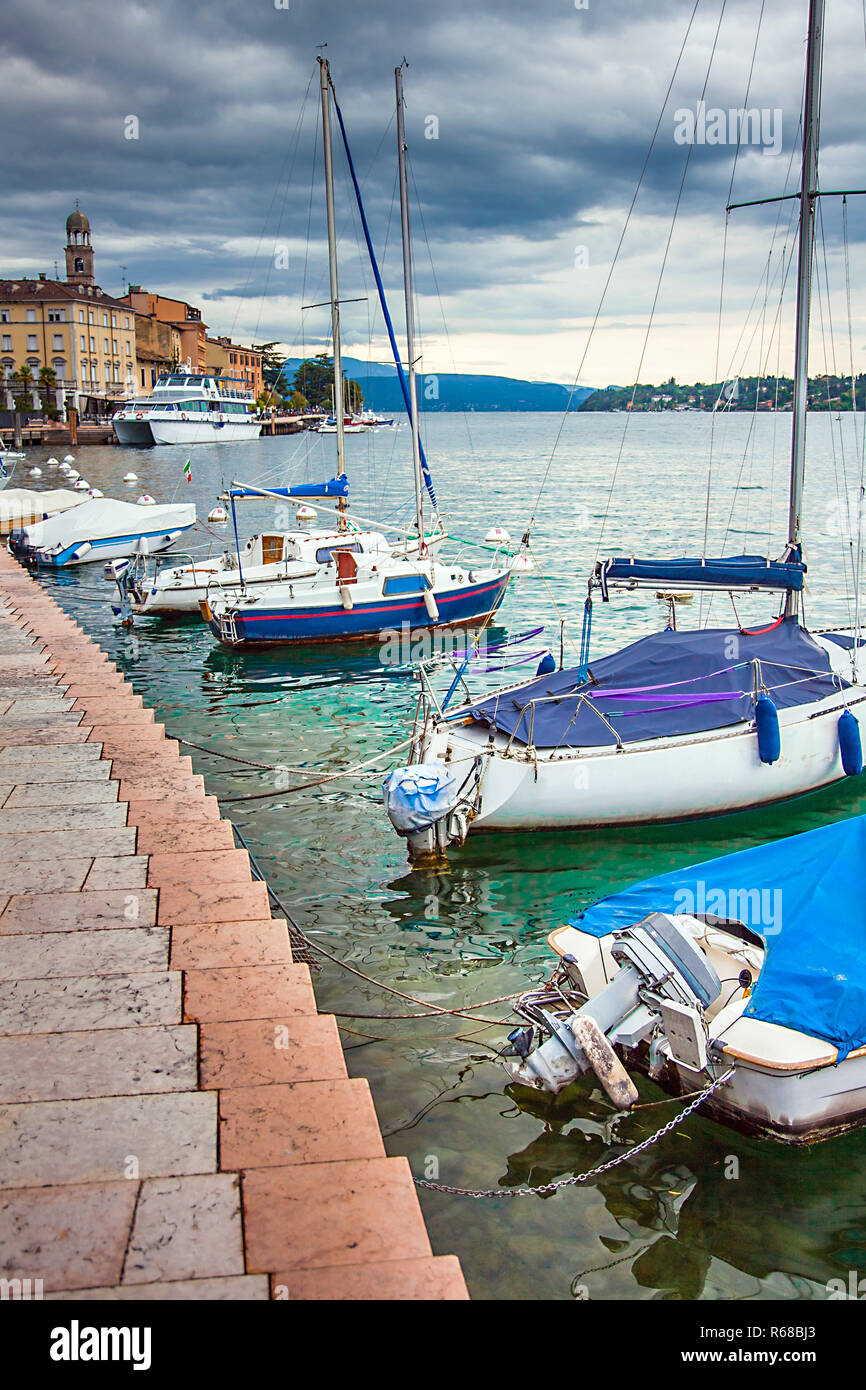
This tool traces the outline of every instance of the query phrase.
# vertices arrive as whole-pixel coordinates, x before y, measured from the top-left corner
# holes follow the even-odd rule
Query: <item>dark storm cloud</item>
[[[443,297],[514,288],[525,332],[536,331],[557,301],[539,289],[537,325],[525,289],[552,271],[558,238],[590,244],[595,264],[610,258],[688,21],[691,0],[590,0],[586,10],[567,0],[444,0],[432,6],[385,0],[362,4],[291,0],[287,10],[268,0],[151,0],[146,4],[85,0],[63,7],[6,0],[0,84],[5,175],[0,211],[3,272],[32,273],[62,257],[63,221],[77,196],[92,220],[101,283],[116,288],[123,265],[132,281],[188,294],[218,331],[230,329],[220,303],[263,301],[253,318],[264,334],[277,334],[279,316],[324,285],[322,196],[312,163],[317,125],[315,54],[325,41],[377,242],[397,271],[392,68],[406,56],[407,131],[423,219],[417,214],[419,288],[433,289],[422,234],[429,236]],[[741,197],[778,192],[797,133],[806,6],[769,0],[749,104],[783,109],[785,156],[743,158],[737,187]],[[829,27],[825,176],[862,186],[862,21],[850,5]],[[674,108],[694,105],[702,87],[720,5],[703,0],[647,174],[639,209],[668,216],[683,168],[684,150],[672,138]],[[725,108],[742,104],[760,0],[733,0],[727,5],[706,100]],[[696,148],[682,207],[682,219],[712,217],[721,225],[730,171],[730,148]],[[345,187],[340,195],[346,283],[355,282],[356,230]],[[483,329],[505,329],[511,293],[479,303]],[[274,267],[274,245],[289,249],[289,271]],[[139,121],[139,139],[124,139],[125,119]],[[689,275],[687,264],[671,266],[675,304],[677,275]],[[586,313],[588,304],[560,305],[569,316]],[[308,224],[315,244],[306,256]]]

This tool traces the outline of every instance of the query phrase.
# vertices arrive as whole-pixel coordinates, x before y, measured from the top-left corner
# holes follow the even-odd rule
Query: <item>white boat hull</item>
[[[553,751],[528,748],[497,733],[491,742],[488,725],[439,722],[415,745],[413,763],[444,763],[462,781],[477,769],[480,774],[463,814],[408,836],[410,855],[418,860],[437,855],[475,831],[557,830],[678,821],[739,811],[805,794],[840,780],[845,775],[839,747],[838,720],[844,708],[866,715],[866,687],[854,685],[821,700],[780,711],[781,755],[772,765],[761,762],[755,725],[751,720],[727,728],[622,745]],[[840,673],[848,655],[837,648],[829,654]]]
[[[481,801],[472,829],[519,830],[637,824],[649,821],[670,821],[735,811],[799,795],[834,782],[843,776],[836,723],[844,707],[866,700],[865,689],[853,686],[844,705],[839,697],[779,713],[783,752],[773,765],[761,763],[754,726],[747,722],[730,729],[624,746],[622,750],[583,750],[580,756],[510,755],[484,751],[485,741],[455,736],[451,738],[452,759],[480,754],[484,761]]]
[[[161,420],[157,418],[149,421],[154,444],[163,445],[182,444],[187,445],[217,442],[234,442],[257,439],[261,432],[261,421],[238,419],[215,422],[196,420]]]

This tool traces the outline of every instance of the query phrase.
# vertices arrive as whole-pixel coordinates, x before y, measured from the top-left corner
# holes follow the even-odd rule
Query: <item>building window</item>
[[[126,340],[125,345],[125,351],[127,356],[131,356],[132,352],[131,342],[128,340]]]
[[[112,327],[117,327],[117,316],[114,312],[111,315],[111,321]]]
[[[145,373],[145,369],[141,367],[140,371],[141,379],[141,384],[142,388],[146,388]]]
[[[2,310],[0,313],[0,322],[6,323],[10,323],[10,311],[6,310]]]
[[[88,322],[93,325],[94,322],[94,313],[91,309],[88,312]]]
[[[124,321],[124,325],[125,329],[129,330],[130,326],[130,320],[128,316],[125,316]]]
[[[90,336],[90,351],[95,351],[96,340],[94,336]]]
[[[76,257],[74,261],[74,273],[84,273],[84,260],[80,257]]]
[[[48,322],[66,322],[65,314],[65,310],[49,310],[47,316]]]
[[[27,335],[27,347],[28,351],[34,351],[38,348],[37,335]]]
[[[61,358],[57,358],[52,361],[52,366],[58,381],[58,384],[64,380],[66,376],[66,372],[65,359]]]
[[[109,324],[109,319],[107,313],[103,312],[103,326],[108,328]]]
[[[106,336],[104,339],[104,351],[107,355],[110,350],[109,344],[109,340]]]
[[[118,347],[118,342],[117,338],[112,338],[112,350],[114,354],[117,354],[119,350]]]
[[[81,367],[82,380],[86,382],[89,376],[89,371],[87,362],[82,362]]]
[[[28,308],[26,311],[26,322],[36,322],[36,313],[35,308]]]
[[[64,339],[62,334],[54,334],[52,337],[52,345],[55,350],[61,349],[64,344]]]
[[[2,349],[5,351],[12,351],[12,340],[11,335],[4,334],[2,337]]]
[[[83,324],[85,321],[85,313],[83,309],[79,309],[79,323]]]

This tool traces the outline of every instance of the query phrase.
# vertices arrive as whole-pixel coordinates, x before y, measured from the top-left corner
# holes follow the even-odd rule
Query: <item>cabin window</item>
[[[418,574],[408,574],[404,576],[394,577],[385,579],[382,592],[385,596],[423,593],[428,586],[426,576]]]
[[[358,544],[350,544],[352,545],[323,547],[316,551],[316,562],[321,565],[329,563],[334,556],[335,551],[341,550],[360,553],[362,547]]]

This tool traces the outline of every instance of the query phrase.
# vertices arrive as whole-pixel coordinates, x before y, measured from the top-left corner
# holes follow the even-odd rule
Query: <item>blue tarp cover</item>
[[[744,1016],[795,1029],[826,1040],[839,1048],[840,1059],[866,1042],[866,819],[861,816],[648,879],[597,902],[570,924],[597,937],[637,923],[653,911],[718,916],[742,922],[763,938],[768,953]]]
[[[749,635],[735,628],[661,632],[642,639],[612,655],[590,663],[588,680],[581,680],[579,668],[574,667],[543,676],[518,689],[494,695],[470,707],[472,716],[524,744],[530,740],[530,701],[535,701],[531,742],[538,748],[614,746],[617,739],[595,711],[600,712],[625,743],[721,728],[753,718],[754,660],[760,659],[763,682],[780,710],[819,699],[846,685],[839,676],[833,677],[827,652],[791,617],[763,635]]]
[[[609,559],[599,565],[597,572],[603,590],[611,580],[647,580],[743,587],[757,586],[763,588],[802,591],[806,566],[800,561],[769,560],[759,555],[742,555],[732,557],[710,558],[641,559],[618,556]]]

